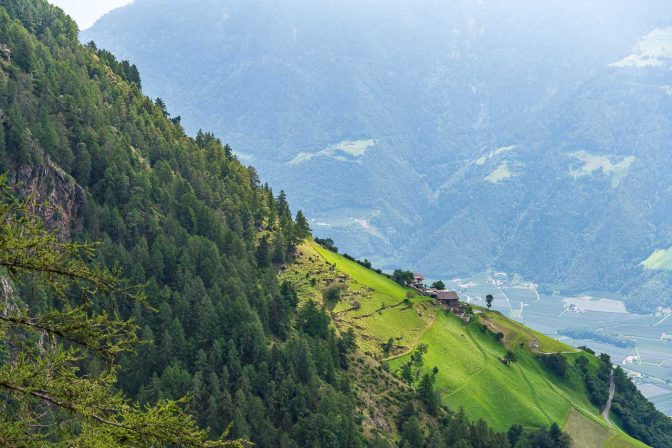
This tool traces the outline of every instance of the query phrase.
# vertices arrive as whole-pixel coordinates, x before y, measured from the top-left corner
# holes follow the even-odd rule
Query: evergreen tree
[[[92,245],[59,242],[53,233],[45,230],[44,223],[30,212],[34,205],[10,196],[5,178],[0,178],[0,266],[11,281],[19,283],[28,277],[39,288],[54,296],[54,302],[67,304],[36,311],[23,305],[8,282],[3,282],[4,301],[0,306],[0,341],[3,347],[12,347],[11,351],[0,364],[0,389],[5,398],[0,428],[0,443],[10,446],[36,446],[55,436],[63,444],[94,446],[100,444],[143,446],[239,446],[239,442],[207,441],[207,433],[197,428],[196,422],[181,409],[182,401],[161,401],[154,407],[134,405],[113,389],[115,378],[115,356],[131,350],[138,340],[135,324],[97,310],[116,300],[143,300],[137,290],[128,286],[113,274],[99,267],[90,267],[85,261],[93,256]],[[81,376],[79,365],[91,356],[99,357],[104,363],[99,374]],[[47,424],[53,420],[60,421],[59,425]],[[77,290],[78,297],[69,296]]]
[[[271,260],[271,250],[269,246],[269,238],[265,234],[260,240],[257,249],[256,254],[256,258],[257,266],[261,268],[269,267]]]
[[[169,115],[166,104],[165,103],[161,98],[157,97],[155,101],[156,106],[161,112],[165,117],[168,117]]]
[[[301,210],[299,210],[296,215],[295,222],[297,230],[297,234],[300,239],[304,239],[311,235],[311,230],[308,221]]]
[[[415,448],[423,448],[425,440],[425,435],[419,420],[416,416],[411,416],[402,426],[401,431],[402,447]]]
[[[436,416],[438,412],[440,404],[440,398],[434,389],[434,379],[429,374],[425,373],[423,376],[418,389],[418,395],[420,399],[424,402],[430,415]]]

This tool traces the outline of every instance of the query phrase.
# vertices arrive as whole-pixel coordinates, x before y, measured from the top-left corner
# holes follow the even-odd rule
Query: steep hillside
[[[648,311],[670,301],[670,268],[649,270],[639,264],[655,252],[672,247],[672,231],[666,222],[670,214],[669,133],[672,110],[669,79],[672,13],[666,0],[624,1],[545,2],[543,7],[529,1],[412,1],[198,0],[176,4],[167,0],[139,0],[106,16],[82,36],[137,62],[145,74],[145,86],[182,115],[185,126],[193,131],[206,123],[255,163],[272,185],[281,185],[314,222],[316,234],[335,238],[345,250],[389,269],[407,265],[438,278],[479,273],[488,267],[524,274],[529,279],[566,292],[597,290],[626,293],[631,309]]]
[[[346,375],[338,359],[347,352],[323,319],[318,333],[308,333],[295,326],[296,305],[290,285],[280,285],[276,266],[292,256],[295,244],[309,232],[298,214],[294,221],[283,193],[276,195],[261,184],[253,168],[244,167],[227,147],[211,134],[201,133],[191,139],[162,106],[142,94],[137,69],[127,62],[119,62],[108,52],[79,45],[75,23],[58,9],[41,0],[1,0],[0,9],[0,170],[7,175],[16,194],[45,204],[36,209],[61,238],[99,243],[92,262],[126,277],[131,284],[144,286],[147,307],[127,301],[95,301],[87,311],[133,320],[140,327],[139,337],[148,342],[120,355],[117,384],[101,379],[141,404],[192,396],[187,409],[214,439],[230,428],[229,437],[250,440],[260,447],[312,446],[327,438],[334,446],[355,447],[364,443],[354,419],[350,393],[339,384]],[[72,446],[93,446],[80,441],[78,422],[58,417],[59,400],[48,396],[43,384],[16,372],[17,359],[3,319],[0,330],[0,370],[2,376],[23,381],[19,386],[44,399],[36,405],[36,421],[26,426],[35,444],[16,442],[5,419],[26,427],[25,402],[14,399],[3,380],[0,385],[3,446],[43,446],[50,443]],[[0,267],[3,288],[2,315],[11,312],[14,299],[31,313],[29,323],[50,321],[52,307],[62,311],[82,304],[75,287],[55,291],[29,276],[11,276],[17,283],[7,288],[7,273]],[[104,375],[105,360],[89,355],[81,362],[68,356],[64,363],[79,374]],[[36,349],[38,367],[41,351],[56,343],[67,348],[71,340],[57,338]],[[94,446],[146,446],[124,438]],[[14,216],[2,216],[3,224],[22,223]],[[30,249],[32,241],[6,250]],[[8,305],[7,289],[17,292]],[[19,353],[33,359],[35,352]],[[45,337],[37,332],[36,343]]]
[[[287,268],[281,276],[293,283],[301,300],[319,300],[326,306],[339,330],[353,329],[359,341],[360,349],[381,362],[398,378],[417,385],[424,373],[431,374],[443,404],[453,409],[463,408],[467,416],[474,419],[483,418],[496,429],[504,430],[515,424],[536,428],[558,422],[573,438],[576,446],[608,447],[625,446],[643,446],[603,419],[599,410],[592,404],[577,362],[579,358],[588,358],[594,367],[598,361],[591,355],[569,347],[508,319],[498,313],[475,307],[473,319],[468,323],[430,298],[403,287],[386,277],[356,262],[328,250],[313,242],[299,245],[297,262]],[[559,352],[567,359],[569,367],[565,376],[559,376],[547,367],[541,358]],[[374,427],[379,423],[374,418],[366,423]],[[508,357],[515,358],[513,362],[503,362]],[[339,290],[338,298],[329,292]]]
[[[303,214],[291,215],[286,196],[262,185],[254,168],[243,166],[233,152],[210,133],[198,132],[193,139],[186,135],[177,118],[171,118],[163,102],[144,96],[137,67],[91,45],[79,45],[75,23],[44,0],[0,0],[0,210],[0,253],[0,446],[186,446],[175,434],[184,429],[199,436],[188,446],[229,446],[202,442],[205,437],[249,440],[259,447],[388,447],[394,444],[419,448],[430,438],[436,446],[510,448],[510,438],[481,421],[469,421],[463,414],[425,403],[435,392],[426,386],[422,395],[384,369],[370,354],[355,352],[357,341],[349,331],[336,331],[328,314],[309,300],[300,304],[294,284],[277,277],[280,269],[293,269],[297,245],[311,234]],[[71,266],[79,268],[72,274],[112,272],[143,292],[139,300],[107,300],[84,284],[53,281]],[[566,437],[557,430],[516,431],[516,441],[543,440],[542,448],[567,447]],[[156,421],[175,414],[168,407],[182,407],[194,417]],[[148,426],[169,435],[160,439],[144,436]],[[67,240],[99,242],[95,247],[68,245]],[[116,337],[121,327],[132,329],[127,340]],[[137,411],[156,404],[149,419]],[[111,348],[101,357],[99,338]],[[399,289],[382,292],[397,297]],[[92,350],[75,348],[86,342]],[[105,333],[110,318],[113,333]],[[27,334],[18,345],[17,333]],[[5,187],[4,172],[13,192]],[[116,429],[96,431],[102,425]]]

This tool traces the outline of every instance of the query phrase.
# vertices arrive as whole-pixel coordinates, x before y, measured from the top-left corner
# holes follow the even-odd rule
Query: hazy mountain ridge
[[[662,222],[669,210],[659,185],[672,185],[661,166],[667,162],[665,127],[671,117],[667,57],[656,32],[653,46],[646,37],[672,23],[664,2],[624,2],[606,7],[600,1],[568,6],[559,2],[536,8],[526,3],[459,2],[448,7],[432,0],[417,3],[335,2],[199,1],[167,8],[162,0],[142,0],[109,14],[81,36],[139,63],[148,92],[159,94],[181,115],[187,130],[195,131],[195,123],[214,130],[250,159],[271,182],[287,189],[290,198],[312,216],[317,234],[334,236],[347,251],[384,263],[387,267],[410,266],[436,276],[472,273],[490,265],[523,273],[532,279],[568,290],[594,289],[634,291],[651,276],[639,266],[654,250],[672,246],[672,234]],[[377,142],[353,163],[331,157],[315,157],[293,164],[302,153],[315,153],[340,142],[373,139]],[[653,67],[609,66],[624,60],[662,61]],[[514,150],[493,154],[514,144]]]

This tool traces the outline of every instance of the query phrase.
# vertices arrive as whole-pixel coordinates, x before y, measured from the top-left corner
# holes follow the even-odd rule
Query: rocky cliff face
[[[15,167],[9,172],[10,182],[23,195],[33,196],[39,213],[45,220],[49,229],[56,229],[61,239],[69,239],[73,232],[81,230],[83,222],[83,213],[86,206],[86,195],[82,187],[70,176],[54,163],[45,154],[42,166],[33,166],[27,165]]]

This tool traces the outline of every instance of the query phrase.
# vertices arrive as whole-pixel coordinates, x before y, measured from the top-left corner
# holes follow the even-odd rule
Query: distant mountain
[[[658,250],[672,248],[669,163],[670,121],[672,117],[672,27],[672,11],[666,1],[560,2],[431,1],[271,0],[198,0],[177,3],[164,0],[140,0],[108,14],[80,36],[137,63],[143,74],[143,85],[152,96],[161,96],[191,133],[201,126],[214,130],[275,186],[286,188],[291,201],[307,211],[317,234],[335,237],[344,250],[388,267],[408,266],[435,277],[470,274],[491,266],[521,273],[556,290],[615,290],[628,294],[632,309],[646,309],[669,302],[670,276],[666,268],[647,271],[641,263]]]

